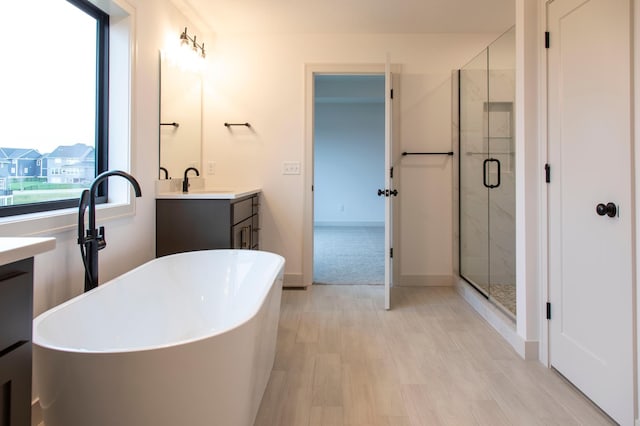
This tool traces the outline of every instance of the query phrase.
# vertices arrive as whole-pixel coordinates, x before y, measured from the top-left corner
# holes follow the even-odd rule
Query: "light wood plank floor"
[[[259,426],[289,425],[293,426],[490,425],[611,425],[609,420],[559,376],[538,362],[522,360],[502,338],[451,288],[394,288],[395,306],[390,312],[382,310],[383,290],[380,286],[314,286],[306,290],[285,290],[283,294],[276,360],[255,424]]]

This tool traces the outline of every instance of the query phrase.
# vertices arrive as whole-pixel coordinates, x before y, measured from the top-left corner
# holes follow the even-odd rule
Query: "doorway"
[[[313,284],[384,284],[385,261],[384,223],[385,219],[384,200],[377,195],[376,189],[384,187],[385,135],[385,74],[328,74],[318,73],[313,76],[314,93],[313,134],[313,166],[314,170],[313,193]]]

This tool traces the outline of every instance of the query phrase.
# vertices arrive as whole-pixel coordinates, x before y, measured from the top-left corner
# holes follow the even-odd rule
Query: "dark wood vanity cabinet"
[[[33,257],[0,266],[0,426],[30,426],[31,419],[32,349],[31,345],[32,333],[33,302]]]
[[[242,249],[259,249],[259,194],[255,194],[237,199],[156,199],[156,257],[177,253],[197,250],[235,248]]]

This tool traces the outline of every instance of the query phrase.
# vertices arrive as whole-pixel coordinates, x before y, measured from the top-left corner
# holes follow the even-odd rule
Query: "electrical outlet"
[[[285,175],[299,175],[301,172],[301,166],[300,162],[295,161],[292,161],[288,162],[283,162],[283,169],[282,173]]]
[[[215,175],[216,169],[216,163],[212,161],[209,161],[207,164],[207,174],[210,175]]]

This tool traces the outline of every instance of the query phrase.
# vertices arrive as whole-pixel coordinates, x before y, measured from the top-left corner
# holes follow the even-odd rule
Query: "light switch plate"
[[[301,172],[301,166],[300,162],[294,161],[290,161],[286,162],[283,162],[283,169],[282,173],[285,175],[299,175]]]
[[[216,169],[216,163],[213,161],[209,161],[207,164],[207,174],[210,175],[215,175]]]

